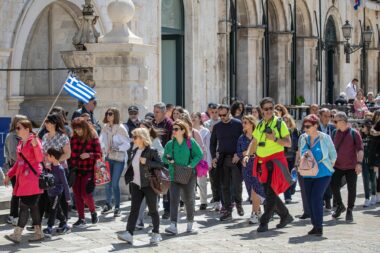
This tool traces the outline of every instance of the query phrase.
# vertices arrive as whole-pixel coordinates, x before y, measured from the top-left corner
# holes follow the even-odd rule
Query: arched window
[[[337,62],[335,50],[337,46],[337,31],[334,20],[332,16],[330,16],[327,21],[326,25],[325,36],[326,61],[326,102],[333,104],[335,97],[334,91],[337,87],[335,86],[334,73],[336,73],[338,67],[336,62]]]
[[[162,37],[162,52],[162,98],[163,102],[178,105],[184,105],[184,30],[184,19],[183,0],[162,0],[161,11]]]

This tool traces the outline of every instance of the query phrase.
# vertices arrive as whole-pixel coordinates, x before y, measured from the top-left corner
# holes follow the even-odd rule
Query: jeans
[[[331,186],[333,194],[334,200],[336,201],[337,205],[343,206],[342,198],[340,193],[341,183],[342,177],[346,177],[348,192],[348,208],[352,210],[354,207],[355,202],[356,198],[356,191],[357,175],[355,170],[354,169],[348,170],[343,170],[336,168],[335,167],[335,171],[332,176],[331,182]]]
[[[120,208],[120,185],[119,187],[120,178],[124,168],[124,162],[114,161],[115,160],[106,159],[106,161],[108,161],[110,166],[111,182],[110,182],[105,186],[106,190],[106,201],[108,205],[112,206],[112,193],[113,193],[115,208]]]
[[[308,201],[305,189],[304,180],[304,179],[299,173],[298,176],[298,180],[300,187],[301,191],[301,195],[303,207],[303,213],[307,215],[310,215],[310,213]]]
[[[146,199],[146,204],[148,205],[149,213],[152,219],[153,228],[152,232],[159,233],[159,224],[160,224],[158,211],[157,208],[157,195],[150,186],[141,188],[137,185],[133,183],[130,183],[131,197],[132,197],[131,202],[131,210],[128,219],[126,231],[127,230],[132,236],[135,229],[139,214],[141,204],[144,198]]]
[[[39,211],[38,202],[40,196],[39,194],[37,195],[25,196],[21,196],[20,199],[20,210],[18,224],[17,226],[23,228],[25,227],[28,221],[29,216],[29,212],[30,210],[31,219],[32,217],[33,226],[40,225],[41,225],[41,220]]]
[[[295,182],[284,192],[284,196],[285,200],[290,200],[292,199],[291,195],[292,197],[292,192],[295,192],[296,187],[297,183]],[[290,173],[293,168],[294,166],[294,160],[288,160],[288,165],[289,171]]]
[[[75,204],[79,218],[82,219],[86,218],[85,217],[84,212],[85,203],[87,205],[91,213],[95,212],[95,205],[94,200],[92,194],[88,194],[86,191],[86,186],[88,182],[93,176],[91,172],[84,175],[77,175],[73,187],[73,189],[75,197]]]
[[[14,219],[15,218],[19,217],[19,206],[20,198],[12,194],[10,206],[10,217],[11,215]],[[13,187],[14,189],[16,182],[16,178],[15,176],[11,178],[12,189]]]
[[[374,170],[365,162],[363,162],[362,171],[363,183],[365,195],[366,200],[367,199],[369,199],[371,195],[376,195],[376,174]]]
[[[266,196],[266,204],[264,207],[264,212],[260,220],[260,223],[264,224],[268,224],[273,215],[275,211],[280,217],[282,221],[285,218],[289,215],[289,211],[288,210],[280,198],[273,190],[271,186],[272,177],[273,169],[273,163],[269,161],[268,163],[267,161],[268,174],[268,178],[267,182],[263,184],[265,190]]]
[[[195,192],[196,176],[194,173],[187,185],[177,183],[175,182],[171,182],[170,191],[170,218],[171,222],[177,223],[180,197],[181,197],[185,204],[187,219],[188,222],[194,222],[195,202]]]
[[[222,185],[224,206],[227,210],[231,210],[232,204],[232,198],[238,206],[242,204],[242,181],[243,181],[241,169],[235,164],[232,163],[232,157],[224,157],[223,165],[222,170]]]
[[[200,195],[200,203],[203,204],[207,204],[207,175],[202,177],[197,177],[197,182],[199,187]]]
[[[48,227],[52,227],[51,228],[54,226],[55,220],[57,217],[60,222],[59,226],[61,227],[66,224],[66,218],[64,213],[61,207],[61,199],[65,199],[62,195],[63,194],[53,197],[49,197],[50,206],[48,222],[47,223]]]
[[[314,228],[322,228],[323,218],[323,196],[326,190],[330,183],[331,177],[327,176],[328,177],[316,178],[304,178],[304,184],[310,211],[311,221]]]

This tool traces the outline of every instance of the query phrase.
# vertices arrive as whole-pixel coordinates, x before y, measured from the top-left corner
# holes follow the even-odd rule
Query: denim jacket
[[[330,136],[326,134],[319,131],[318,130],[318,134],[322,151],[323,156],[322,160],[317,162],[323,163],[331,172],[334,172],[333,164],[334,164],[337,158],[337,155],[335,147],[332,141]],[[303,155],[307,149],[305,149],[305,145],[307,145],[307,136],[306,134],[302,134],[300,138],[300,147],[301,155]]]

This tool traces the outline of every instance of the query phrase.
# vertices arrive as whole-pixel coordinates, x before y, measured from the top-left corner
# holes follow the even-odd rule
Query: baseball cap
[[[128,112],[138,112],[139,110],[137,106],[132,105],[132,107],[131,105],[128,109]]]

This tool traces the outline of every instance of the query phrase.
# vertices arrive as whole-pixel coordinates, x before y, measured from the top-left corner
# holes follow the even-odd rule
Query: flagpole
[[[48,111],[44,119],[37,132],[37,136],[38,135],[42,128],[47,118],[47,117],[50,113],[50,112],[55,105],[64,88],[64,84],[63,84],[59,92],[54,101],[52,105]]]

